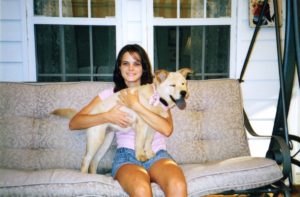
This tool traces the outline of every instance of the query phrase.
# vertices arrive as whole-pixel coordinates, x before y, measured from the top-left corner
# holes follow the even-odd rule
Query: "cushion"
[[[37,112],[38,97],[37,96],[37,90],[35,86],[29,85],[25,83],[2,82],[1,82],[0,85],[0,109],[1,115],[8,116],[12,115],[13,116],[21,116],[34,117]]]
[[[171,154],[178,163],[198,163],[222,160],[242,156],[249,156],[250,152],[244,128],[243,119],[243,114],[242,99],[239,85],[236,80],[221,80],[188,81],[189,96],[187,100],[187,104],[186,109],[180,110],[175,107],[172,110],[173,121],[174,129],[173,133],[167,141],[168,149]]]
[[[59,168],[80,169],[83,156],[85,152],[86,144],[86,131],[72,131],[68,129],[69,119],[58,117],[50,114],[49,117],[40,119],[36,118],[20,117],[0,117],[0,167],[11,168],[37,170],[44,169]],[[99,171],[104,172],[111,170],[111,164],[115,149],[116,146],[114,142],[110,150],[107,152],[99,165]]]
[[[83,174],[75,170],[59,169],[54,169],[39,171],[27,171],[0,169],[0,192],[1,196],[17,195],[48,196],[81,196],[85,195],[110,196],[126,196],[117,181],[113,180],[110,174],[103,175]],[[236,189],[248,189],[265,185],[280,179],[282,175],[278,166],[273,160],[263,158],[249,157],[240,157],[217,162],[212,162],[200,164],[189,164],[181,165],[187,180],[188,186],[188,192],[189,196],[201,196]],[[163,196],[161,189],[154,183],[152,183],[154,196]]]
[[[188,183],[188,190],[189,196],[201,196],[205,195],[218,193],[230,190],[243,190],[260,187],[280,180],[283,176],[279,167],[274,160],[264,158],[254,157],[249,157],[241,157],[233,158],[217,162],[212,162],[201,164],[187,164],[182,166]]]

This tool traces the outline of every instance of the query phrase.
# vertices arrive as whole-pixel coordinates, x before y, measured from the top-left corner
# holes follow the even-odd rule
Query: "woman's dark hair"
[[[141,78],[141,85],[150,84],[153,82],[153,76],[151,70],[151,65],[147,54],[144,49],[140,46],[136,44],[128,44],[121,49],[117,57],[113,74],[113,80],[115,84],[114,91],[115,92],[117,92],[123,89],[127,88],[127,86],[125,83],[124,79],[121,74],[120,68],[122,60],[123,55],[127,52],[131,54],[135,53],[139,55],[141,59],[142,69],[143,72]]]

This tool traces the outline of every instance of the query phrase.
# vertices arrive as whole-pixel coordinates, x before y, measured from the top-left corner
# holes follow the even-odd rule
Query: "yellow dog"
[[[186,78],[189,73],[192,73],[192,70],[188,68],[183,68],[176,72],[170,72],[163,70],[159,70],[155,72],[155,78],[153,84],[149,84],[129,89],[131,91],[137,91],[140,101],[146,108],[159,115],[166,118],[168,114],[165,108],[169,109],[176,105],[180,109],[184,109],[186,105],[185,100],[187,96],[187,83]],[[98,125],[87,129],[87,149],[82,163],[81,170],[84,173],[96,173],[97,167],[100,160],[103,155],[99,149],[105,140],[106,130],[108,127],[112,127],[118,130],[126,131],[132,127],[136,132],[135,147],[136,153],[136,158],[140,161],[145,161],[154,156],[155,154],[152,150],[152,141],[154,136],[154,132],[139,115],[129,108],[125,107],[121,107],[121,109],[129,114],[132,120],[132,123],[130,128],[122,128],[114,124],[108,123]],[[108,111],[118,103],[118,95],[123,91],[119,91],[101,102],[91,110],[91,115]],[[72,109],[58,109],[52,112],[54,114],[67,117],[75,115],[76,111]]]

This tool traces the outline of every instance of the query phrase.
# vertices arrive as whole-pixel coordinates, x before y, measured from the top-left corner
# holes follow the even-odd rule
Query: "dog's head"
[[[162,103],[170,108],[174,106],[175,105],[180,109],[184,109],[186,105],[185,99],[186,99],[188,94],[186,78],[188,74],[194,72],[190,69],[188,68],[185,68],[181,69],[176,72],[169,72],[165,70],[157,70],[155,73],[155,78],[154,82],[156,85],[157,92],[160,96],[160,100]]]

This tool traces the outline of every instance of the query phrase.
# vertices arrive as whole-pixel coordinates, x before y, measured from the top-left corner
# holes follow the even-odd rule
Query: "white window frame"
[[[147,42],[149,58],[154,62],[154,31],[153,33],[154,26],[195,26],[218,25],[230,25],[230,50],[229,73],[229,78],[236,78],[236,44],[237,40],[236,36],[237,30],[236,31],[237,23],[237,0],[231,0],[231,17],[213,18],[175,18],[177,19],[171,18],[166,18],[154,17],[153,0],[144,0],[147,1],[147,10],[148,38]],[[177,7],[180,3],[180,0],[177,0]],[[204,0],[204,5],[206,5],[207,0]],[[203,14],[206,15],[206,12]],[[179,13],[176,14],[179,16]]]
[[[122,27],[121,23],[122,11],[121,7],[122,1],[115,0],[115,17],[97,18],[91,18],[90,13],[91,8],[88,6],[89,13],[88,17],[62,17],[62,0],[59,0],[60,8],[59,13],[59,17],[38,16],[34,16],[34,8],[33,4],[34,0],[27,0],[26,3],[27,30],[28,40],[28,52],[29,56],[28,58],[30,78],[31,81],[37,81],[36,53],[35,42],[34,26],[37,24],[42,24],[65,25],[83,25],[87,26],[91,25],[100,26],[116,26],[116,55],[121,46],[120,47],[122,36]],[[91,5],[91,0],[88,0],[88,5]]]

